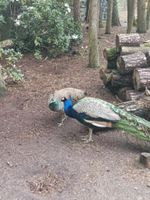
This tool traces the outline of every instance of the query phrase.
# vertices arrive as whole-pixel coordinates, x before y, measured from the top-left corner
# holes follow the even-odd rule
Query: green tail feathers
[[[140,140],[147,141],[145,142],[150,142],[150,134],[147,133],[150,133],[146,131],[148,131],[146,127],[142,126],[141,126],[138,124],[134,124],[131,122],[130,122],[126,119],[122,119],[120,120],[114,124],[114,127],[122,130],[126,132],[132,136],[133,136]]]
[[[128,112],[120,108],[119,107],[105,101],[99,99],[100,102],[107,107],[111,108],[112,110],[120,116],[120,120],[114,123],[114,128],[116,128],[120,129],[133,136],[134,137],[138,138],[138,139],[146,142],[150,142],[150,121],[148,121],[142,118]]]

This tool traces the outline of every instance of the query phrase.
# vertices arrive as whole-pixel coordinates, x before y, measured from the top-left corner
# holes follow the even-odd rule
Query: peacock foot
[[[85,142],[83,143],[88,143],[93,142],[93,140],[90,136],[89,138],[89,135],[85,135],[87,136],[81,136],[81,140]]]
[[[58,125],[58,127],[60,127],[64,125],[64,123],[62,122],[57,123]]]
[[[88,143],[93,142],[92,136],[93,132],[94,131],[90,128],[89,127],[89,132],[87,136],[83,136],[82,139],[84,142],[84,143]]]
[[[58,127],[60,127],[64,125],[64,121],[68,118],[67,117],[65,114],[64,116],[61,121],[62,122],[57,123],[58,125]]]

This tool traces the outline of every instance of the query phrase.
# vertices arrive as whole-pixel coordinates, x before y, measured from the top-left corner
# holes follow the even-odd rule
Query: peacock
[[[144,119],[130,113],[124,110],[119,108],[119,107],[100,99],[91,97],[85,97],[80,100],[74,105],[72,103],[72,98],[70,97],[68,98],[64,97],[63,96],[62,101],[64,104],[64,111],[66,115],[70,117],[75,119],[84,125],[89,128],[89,132],[88,136],[85,141],[88,143],[94,140],[92,138],[93,130],[100,130],[104,128],[109,129],[115,128],[120,129],[129,134],[141,140],[148,142],[150,142],[150,122]]]
[[[50,110],[55,112],[59,112],[62,116],[62,119],[60,123],[58,123],[58,126],[62,126],[65,119],[66,119],[66,115],[64,115],[64,106],[62,100],[61,102],[62,97],[69,98],[71,95],[73,103],[73,104],[77,102],[76,101],[82,98],[87,94],[85,90],[69,87],[68,88],[64,88],[59,90],[55,90],[54,93],[52,93],[49,95],[48,104]]]

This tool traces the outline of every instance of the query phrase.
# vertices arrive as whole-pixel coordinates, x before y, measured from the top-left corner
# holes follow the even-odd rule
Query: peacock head
[[[54,111],[58,111],[60,107],[60,103],[62,102],[55,101],[51,101],[51,103],[50,101],[48,105],[50,109],[50,110]]]

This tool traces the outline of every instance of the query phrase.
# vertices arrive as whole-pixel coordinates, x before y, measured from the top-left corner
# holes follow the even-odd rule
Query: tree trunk
[[[96,1],[98,2],[97,5],[98,6],[97,13],[98,17],[97,15],[97,21],[98,35],[99,35],[99,30],[100,20],[99,22],[100,18],[100,0]],[[99,38],[99,36],[97,37]]]
[[[145,33],[146,31],[146,0],[138,0],[137,3],[137,8],[138,6],[137,11],[137,32],[140,33]]]
[[[112,26],[121,26],[120,19],[119,18],[118,5],[118,0],[113,0],[113,5],[112,18]]]
[[[73,11],[75,23],[76,21],[80,26],[80,0],[73,0]]]
[[[0,72],[0,96],[4,96],[4,95],[6,91],[5,80],[4,82],[3,78],[1,74],[1,70]]]
[[[135,0],[127,0],[127,33],[131,33],[132,28],[134,19],[135,7]]]
[[[116,35],[116,47],[119,48],[122,46],[140,46],[141,40],[141,38],[139,34],[138,33],[134,33],[132,34],[120,34]]]
[[[87,0],[86,3],[86,9],[85,20],[87,24],[89,21],[89,6],[90,0]]]
[[[135,53],[140,51],[144,53],[145,55],[149,50],[150,52],[150,47],[147,47],[143,45],[139,46],[141,47],[126,47],[124,46],[120,47],[120,55],[125,55]]]
[[[137,52],[137,53],[121,56],[119,57],[117,61],[117,65],[118,69],[121,74],[127,74],[132,73],[135,68],[143,68],[148,67],[147,64],[147,60],[145,54],[141,52]]]
[[[148,0],[147,10],[146,21],[146,25],[147,31],[149,29],[150,21],[150,0]]]
[[[98,0],[90,0],[89,13],[89,37],[88,35],[89,39],[89,67],[94,67],[92,68],[98,67],[100,66],[99,59],[99,53],[98,30],[98,16],[99,10],[98,12],[99,8],[98,6],[99,4]]]
[[[100,1],[100,8],[99,21],[99,28],[103,28],[104,27],[103,22],[102,9],[101,0]]]
[[[113,0],[108,0],[107,3],[107,15],[106,28],[105,32],[106,34],[110,34],[111,33],[111,29],[112,17],[113,3]]]
[[[134,70],[133,78],[133,82],[135,90],[139,90],[137,91],[143,90],[147,87],[148,88],[150,88],[150,68],[142,69],[139,68],[138,70],[138,68]]]

